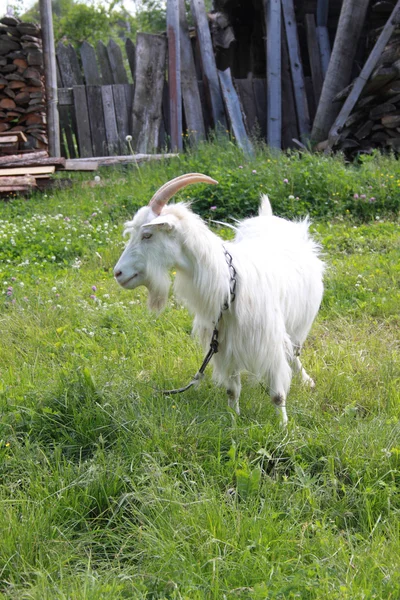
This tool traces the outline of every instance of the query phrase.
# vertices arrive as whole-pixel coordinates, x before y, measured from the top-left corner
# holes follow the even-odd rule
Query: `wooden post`
[[[54,37],[52,15],[52,7],[51,0],[40,0],[40,9],[42,33],[45,74],[45,81],[47,108],[48,130],[48,145],[50,157],[59,157],[61,153],[60,150],[60,139],[59,118],[58,111],[56,59],[54,41]]]
[[[317,0],[317,7],[316,30],[321,60],[321,64],[323,77],[325,77],[328,67],[330,58],[331,50],[327,25],[329,9],[329,0]]]
[[[265,0],[266,34],[267,82],[267,141],[268,145],[274,148],[281,149],[282,115],[281,52],[281,4],[280,0]]]
[[[167,19],[168,55],[168,73],[169,95],[170,119],[171,148],[173,152],[182,150],[182,104],[181,81],[181,58],[179,28],[179,0],[167,0],[167,11],[166,15]]]
[[[230,69],[229,68],[224,71],[218,71],[223,96],[228,115],[231,123],[232,131],[240,148],[241,148],[248,157],[254,157],[254,150],[247,134],[243,118],[243,114],[240,101],[232,80]]]

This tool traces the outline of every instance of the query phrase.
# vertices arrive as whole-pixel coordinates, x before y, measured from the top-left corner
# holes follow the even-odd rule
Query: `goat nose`
[[[121,270],[120,270],[115,270],[114,273],[115,278],[118,279],[120,276],[121,278],[122,272]]]

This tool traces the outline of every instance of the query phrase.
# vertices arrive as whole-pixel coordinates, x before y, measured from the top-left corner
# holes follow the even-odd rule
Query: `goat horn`
[[[153,196],[149,204],[155,214],[159,215],[163,207],[167,204],[168,200],[180,190],[188,185],[201,182],[212,184],[217,184],[218,182],[210,177],[199,173],[189,173],[175,178],[163,185]]]

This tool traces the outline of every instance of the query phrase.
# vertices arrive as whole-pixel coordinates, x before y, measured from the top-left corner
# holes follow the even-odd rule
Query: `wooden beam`
[[[218,71],[219,78],[227,112],[231,123],[232,131],[239,146],[247,156],[254,157],[254,150],[246,131],[240,100],[237,93],[232,80],[230,69],[229,68],[224,71]]]
[[[168,57],[168,82],[169,96],[170,118],[170,133],[171,147],[173,151],[182,151],[182,106],[181,83],[181,58],[179,28],[179,0],[167,0],[167,11],[166,15],[167,19]]]
[[[180,155],[173,152],[173,154],[141,154],[118,156],[108,156],[80,159],[67,159],[66,163],[65,170],[95,170],[100,166],[111,166],[119,164],[135,164],[155,160],[165,160],[177,157]]]
[[[61,156],[60,143],[59,115],[58,110],[56,56],[55,51],[51,0],[40,0],[39,5],[40,9],[44,60],[47,113],[48,147],[50,156]]]
[[[400,0],[398,0],[389,18],[373,48],[363,68],[358,77],[354,81],[352,89],[338,115],[329,132],[328,140],[329,140],[327,148],[324,152],[329,152],[332,148],[338,138],[340,129],[343,127],[355,105],[362,91],[373,71],[381,55],[393,32],[400,23]]]
[[[300,51],[296,20],[295,15],[293,0],[282,0],[282,4],[285,27],[292,77],[299,131],[300,137],[302,142],[306,142],[309,138],[310,134],[310,121],[304,76]]]
[[[267,85],[267,143],[270,147],[281,149],[282,143],[282,88],[281,65],[281,0],[264,0],[266,24],[266,31]]]
[[[79,155],[82,157],[89,157],[93,156],[92,145],[92,141],[90,127],[89,113],[86,92],[86,86],[73,86],[72,91],[74,101],[75,113],[77,124],[77,138],[79,150]]]
[[[210,31],[204,4],[204,0],[191,0],[191,8],[196,28],[199,43],[203,72],[203,76],[207,97],[210,103],[212,117],[214,127],[221,131],[225,131],[227,126],[223,103],[212,43]]]

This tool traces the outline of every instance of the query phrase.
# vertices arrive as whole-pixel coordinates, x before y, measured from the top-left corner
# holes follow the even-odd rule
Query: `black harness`
[[[205,370],[214,354],[218,353],[219,343],[218,338],[219,334],[219,330],[218,328],[224,312],[229,309],[230,304],[236,299],[237,273],[233,264],[233,260],[231,255],[223,245],[223,247],[225,258],[229,269],[230,279],[230,303],[228,299],[224,302],[214,328],[211,339],[209,349],[198,371],[189,384],[184,387],[170,390],[163,390],[162,393],[166,395],[171,395],[184,392],[194,385],[196,385],[203,376]]]

